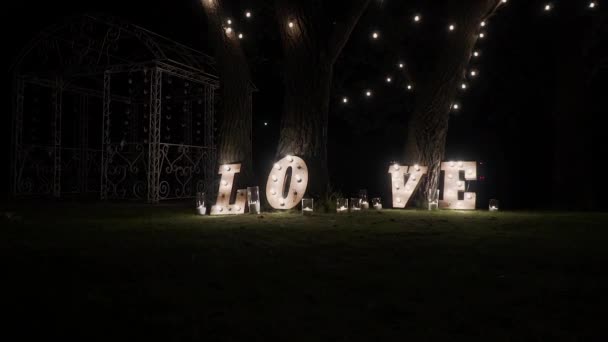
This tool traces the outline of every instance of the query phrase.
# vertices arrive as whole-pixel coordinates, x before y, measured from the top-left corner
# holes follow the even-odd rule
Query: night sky
[[[479,46],[481,55],[474,67],[480,71],[479,76],[458,100],[462,108],[451,116],[446,160],[476,160],[481,162],[479,173],[483,178],[476,186],[481,201],[496,197],[509,208],[547,208],[555,195],[551,189],[551,177],[555,152],[553,115],[573,88],[571,100],[579,110],[571,115],[577,119],[579,129],[557,139],[584,140],[586,162],[599,165],[580,175],[573,164],[572,187],[586,181],[597,184],[593,197],[595,203],[606,203],[602,196],[606,188],[605,175],[599,164],[607,156],[605,91],[599,82],[606,78],[607,61],[605,4],[594,10],[586,9],[588,1],[568,1],[580,4],[578,12],[560,8],[561,1],[554,1],[556,7],[549,14],[542,11],[543,1],[513,1],[491,18],[486,31],[488,36]],[[423,1],[386,1],[374,1],[357,26],[336,65],[330,109],[329,146],[329,166],[333,189],[347,195],[355,195],[360,188],[367,188],[370,196],[381,195],[387,197],[388,167],[390,161],[399,161],[404,145],[407,119],[415,102],[415,95],[404,88],[409,82],[398,65],[404,39],[415,36],[420,47],[427,48],[436,43],[439,33],[446,34],[447,13]],[[139,1],[94,0],[74,2],[33,0],[7,3],[3,12],[14,21],[6,38],[8,46],[5,53],[10,65],[22,47],[40,30],[69,16],[84,13],[103,13],[119,17],[199,50],[209,53],[205,17],[199,2],[191,0]],[[254,81],[259,90],[254,96],[254,164],[262,187],[275,153],[282,104],[281,55],[275,19],[271,8],[261,8],[261,1],[235,2],[233,15],[246,35],[244,44],[250,60]],[[4,114],[3,129],[4,146],[10,146],[9,116]],[[559,75],[570,74],[580,73],[584,83],[578,85]],[[412,25],[412,15],[419,12],[424,17],[419,25]],[[253,17],[247,24],[242,15],[247,8],[253,11]],[[6,113],[10,113],[10,97],[5,93]],[[380,40],[370,39],[374,29],[380,33]],[[369,99],[364,96],[366,88],[374,93]],[[7,147],[4,151],[8,161],[11,152]],[[347,104],[341,102],[345,95],[349,100]],[[2,182],[5,191],[9,182]],[[2,173],[8,173],[7,164]]]

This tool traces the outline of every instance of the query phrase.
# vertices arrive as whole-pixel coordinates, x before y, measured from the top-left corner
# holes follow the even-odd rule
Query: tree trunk
[[[218,164],[241,163],[241,171],[237,179],[239,186],[251,185],[253,178],[252,155],[252,137],[251,78],[248,63],[239,41],[237,34],[234,30],[228,33],[223,25],[226,17],[224,10],[218,0],[204,0],[202,4],[208,19],[210,40],[214,46],[214,54],[220,78],[222,119],[219,127]]]
[[[467,79],[466,75],[469,62],[480,31],[480,22],[489,16],[496,8],[500,0],[472,0],[460,2],[450,13],[460,13],[454,21],[456,29],[449,33],[446,26],[446,42],[442,48],[432,72],[425,74],[414,80],[416,95],[416,102],[414,110],[409,120],[405,150],[405,162],[411,165],[416,164],[428,166],[428,174],[422,182],[418,202],[421,206],[425,206],[430,194],[434,194],[438,188],[441,163],[444,157],[450,112],[460,86]]]
[[[330,90],[333,76],[333,65],[349,38],[356,23],[369,4],[371,0],[354,0],[345,5],[344,11],[335,17],[325,13],[322,2],[307,0],[275,0],[275,6],[284,54],[284,75],[285,94],[279,141],[277,151],[277,158],[292,154],[302,157],[307,163],[310,174],[307,192],[309,196],[325,199],[329,188],[329,180],[327,162],[328,119]]]
[[[555,64],[556,69],[555,76],[555,108],[553,114],[554,151],[553,156],[553,207],[560,209],[593,209],[593,193],[594,183],[587,181],[575,181],[580,176],[586,178],[591,177],[593,164],[592,143],[589,132],[592,121],[588,105],[588,83],[589,71],[582,66],[592,64],[585,57],[585,46],[592,45],[593,33],[588,26],[581,26],[579,20],[575,14],[578,7],[577,3],[565,3],[567,13],[571,13],[560,27],[560,44],[557,50]]]
[[[306,161],[310,172],[308,191],[309,195],[319,198],[326,194],[329,184],[327,161],[328,117],[329,100],[332,76],[332,67],[329,62],[318,61],[314,63],[291,59],[285,68],[285,94],[279,141],[277,150],[278,158],[289,154],[300,156]]]

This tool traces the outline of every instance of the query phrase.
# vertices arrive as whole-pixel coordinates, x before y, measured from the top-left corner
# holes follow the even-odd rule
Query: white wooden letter
[[[221,174],[221,178],[217,197],[216,204],[211,207],[210,215],[231,215],[242,214],[245,212],[246,198],[246,189],[241,189],[237,190],[236,200],[234,204],[230,204],[230,198],[233,189],[235,174],[240,172],[241,164],[226,164],[219,167],[219,174]]]
[[[397,164],[390,165],[388,172],[391,174],[391,180],[392,198],[393,208],[405,208],[412,195],[419,186],[422,176],[427,173],[428,168],[423,166],[415,165],[411,167]]]
[[[266,196],[270,206],[276,209],[291,209],[299,204],[305,193],[308,182],[308,171],[306,163],[301,158],[294,156],[287,156],[276,163],[275,163],[269,175],[266,188]],[[291,177],[288,185],[287,182],[288,171],[291,171]]]
[[[477,180],[476,168],[477,164],[476,162],[455,162],[442,162],[441,166],[441,170],[445,172],[444,179],[443,200],[439,201],[439,208],[458,210],[475,210],[476,194],[473,192],[466,192],[465,181]],[[459,201],[458,197],[460,192],[464,192],[464,199]],[[459,178],[461,171],[464,171],[464,179]]]

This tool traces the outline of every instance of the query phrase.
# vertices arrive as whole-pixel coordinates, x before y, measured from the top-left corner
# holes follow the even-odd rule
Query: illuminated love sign
[[[221,178],[217,197],[216,204],[211,207],[210,215],[230,215],[243,214],[245,210],[246,200],[246,189],[241,189],[237,190],[236,199],[234,204],[230,204],[230,198],[233,190],[235,174],[240,172],[241,164],[228,164],[220,166],[219,171]]]
[[[298,205],[305,193],[308,182],[308,169],[304,160],[296,156],[287,156],[275,163],[269,175],[266,188],[266,195],[268,202],[272,208],[285,210],[293,208]]]
[[[266,196],[269,204],[273,209],[286,210],[291,209],[297,206],[305,194],[309,179],[308,169],[304,160],[296,156],[287,156],[275,163],[269,174],[266,187]],[[477,180],[477,162],[464,162],[441,162],[441,169],[444,173],[444,184],[443,199],[439,201],[439,207],[444,209],[465,210],[475,209],[476,199],[476,193],[467,191],[467,181]],[[388,172],[391,176],[392,203],[394,208],[405,208],[421,182],[421,178],[428,172],[428,167],[416,165],[412,166],[393,164],[389,167]],[[247,201],[246,189],[238,189],[234,205],[229,202],[233,190],[235,175],[240,172],[241,164],[228,164],[220,166],[219,172],[221,177],[216,204],[211,207],[211,215],[225,215],[244,214]]]

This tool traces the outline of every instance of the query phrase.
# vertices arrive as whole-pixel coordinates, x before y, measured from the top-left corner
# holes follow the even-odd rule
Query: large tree
[[[277,157],[293,154],[303,157],[308,165],[311,173],[308,193],[315,197],[323,197],[327,192],[329,182],[327,164],[327,146],[329,101],[334,65],[361,15],[369,4],[371,0],[357,0],[332,2],[316,0],[275,0],[275,7],[284,55],[283,67],[285,92],[280,135],[277,151]]]
[[[209,40],[213,45],[213,49],[221,84],[221,121],[219,127],[219,139],[218,160],[219,164],[236,163],[242,163],[241,172],[239,176],[239,183],[244,186],[253,179],[252,157],[252,119],[251,96],[252,88],[251,75],[248,63],[237,33],[227,22],[229,17],[227,13],[228,9],[218,0],[201,0],[202,6],[207,17],[208,23]]]
[[[608,59],[604,48],[602,48],[601,37],[605,36],[606,21],[604,17],[590,15],[590,11],[578,2],[565,2],[560,5],[560,25],[556,28],[554,44],[555,68],[555,98],[553,114],[554,151],[553,156],[553,206],[557,208],[572,209],[593,209],[595,204],[594,193],[598,187],[592,182],[586,180],[578,182],[574,180],[581,176],[587,179],[594,179],[594,141],[601,141],[594,136],[592,127],[599,124],[599,118],[593,118],[594,99],[592,82],[599,77],[598,73],[603,63],[605,69]]]
[[[444,157],[449,118],[459,89],[470,74],[469,65],[477,41],[480,37],[481,28],[480,23],[490,17],[503,2],[499,0],[460,0],[447,2],[445,26],[442,37],[431,44],[418,45],[416,50],[405,57],[409,75],[414,84],[416,95],[414,110],[409,119],[405,149],[405,159],[407,163],[425,165],[429,167],[428,175],[422,185],[422,202],[438,189],[441,162]]]

